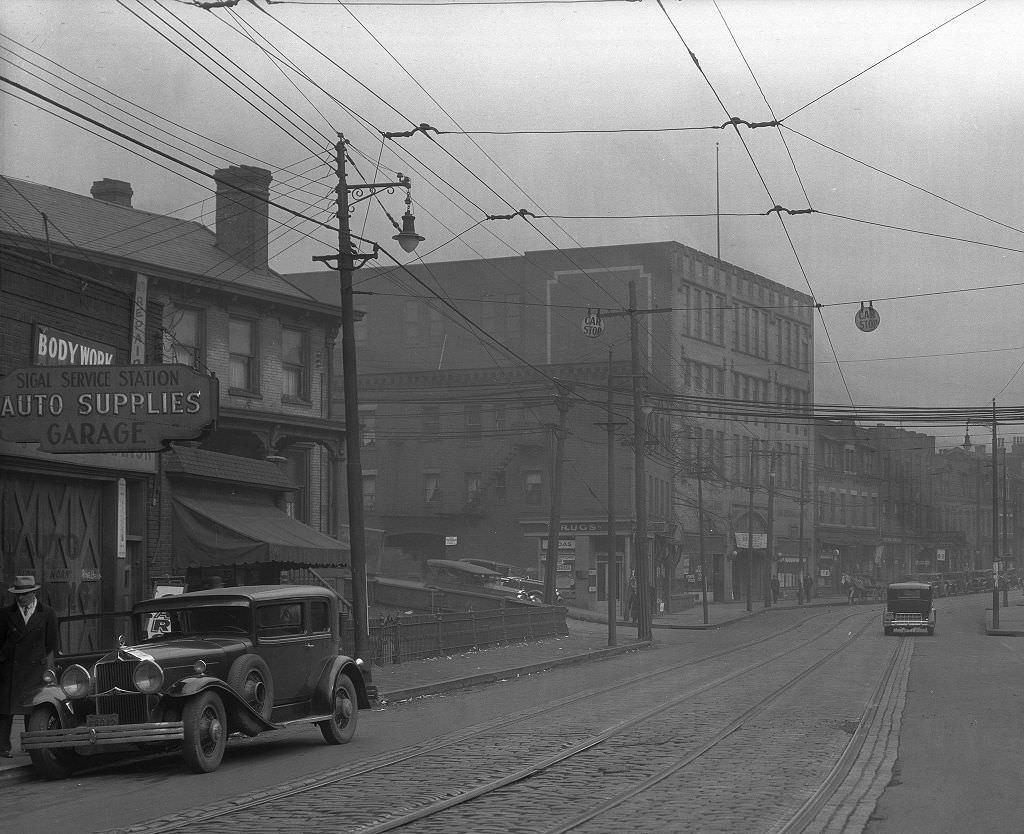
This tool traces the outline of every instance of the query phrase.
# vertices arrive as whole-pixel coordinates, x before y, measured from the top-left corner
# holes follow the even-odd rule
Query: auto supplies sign
[[[34,367],[15,370],[0,380],[0,437],[6,441],[39,443],[39,449],[55,453],[160,451],[170,440],[195,439],[214,424],[218,412],[218,379],[181,364],[164,365]]]

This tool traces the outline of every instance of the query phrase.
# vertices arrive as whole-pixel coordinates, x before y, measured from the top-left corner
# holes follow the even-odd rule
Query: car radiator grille
[[[134,672],[138,665],[139,660],[125,661],[120,660],[97,663],[95,669],[96,676],[97,692],[103,693],[115,688],[125,689],[131,691],[135,691],[134,678]]]
[[[96,669],[97,694],[96,699],[96,712],[100,714],[117,714],[119,723],[124,724],[146,723],[149,719],[146,696],[136,691],[133,676],[139,661],[114,661],[97,664]],[[107,694],[116,689],[127,691]]]

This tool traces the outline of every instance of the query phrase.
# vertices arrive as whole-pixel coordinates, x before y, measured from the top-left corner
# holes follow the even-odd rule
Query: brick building
[[[85,650],[110,639],[123,624],[112,614],[153,593],[155,585],[201,581],[214,571],[228,581],[278,577],[282,564],[341,566],[347,549],[335,537],[343,528],[336,487],[342,467],[343,423],[331,415],[332,355],[341,312],[285,281],[267,266],[269,172],[240,165],[217,172],[216,232],[198,223],[134,209],[130,183],[107,179],[96,182],[89,197],[6,177],[0,180],[0,234],[4,247],[0,296],[0,374],[40,364],[74,364],[73,356],[40,357],[35,350],[42,332],[89,350],[88,356],[109,365],[182,363],[219,379],[219,413],[215,427],[203,437],[159,452],[135,455],[42,453],[31,443],[0,444],[0,521],[3,527],[0,573],[4,581],[31,572],[46,583],[45,593],[61,615],[65,648]]]
[[[575,492],[567,489],[561,508],[565,556],[572,552],[576,587],[595,608],[603,599],[607,545],[606,434],[593,423],[602,421],[611,346],[618,430],[632,446],[630,318],[634,318],[644,394],[642,411],[651,547],[659,572],[658,595],[665,599],[700,572],[696,464],[703,459],[707,567],[716,598],[742,595],[746,580],[735,534],[753,532],[759,599],[770,571],[786,565],[787,582],[793,583],[800,567],[800,473],[813,453],[809,421],[779,419],[779,407],[808,407],[813,400],[813,306],[808,296],[678,243],[668,242],[527,253],[520,257],[358,270],[357,304],[365,314],[356,333],[363,431],[375,438],[362,463],[373,506],[366,523],[385,530],[391,569],[408,570],[400,553],[414,546],[435,556],[447,539],[454,552],[475,558],[483,548],[522,569],[538,569],[539,541],[547,537],[545,500],[537,510],[521,502],[531,489],[523,473],[542,480],[551,467],[554,379],[577,379],[567,420],[567,455],[580,470]],[[632,449],[619,445],[615,527],[629,571],[634,518]],[[466,504],[476,484],[495,483],[497,472],[505,471],[506,504],[500,509]],[[334,273],[314,272],[289,276],[293,282],[328,300],[338,299]],[[726,414],[699,402],[706,397],[776,405],[775,412]],[[445,477],[455,494],[449,507],[431,508],[427,499],[433,474]],[[589,339],[580,329],[587,312],[603,321],[601,338]],[[813,504],[807,492],[807,567],[812,563]],[[509,413],[525,414],[514,431]],[[636,293],[636,308],[630,316],[630,284]]]

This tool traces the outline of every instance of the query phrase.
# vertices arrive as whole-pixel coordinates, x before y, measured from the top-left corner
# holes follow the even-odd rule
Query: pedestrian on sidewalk
[[[633,625],[637,625],[639,620],[640,608],[640,601],[638,589],[638,583],[634,569],[629,577],[626,602],[626,607],[630,620]]]
[[[0,611],[0,757],[12,758],[11,737],[14,715],[22,713],[27,728],[29,709],[23,704],[32,691],[43,686],[43,674],[53,663],[58,644],[58,632],[56,612],[36,599],[40,587],[33,576],[16,576],[14,583],[8,590],[15,598],[15,602]]]
[[[771,591],[773,604],[778,602],[781,588],[780,581],[778,575],[774,574],[771,579]]]
[[[805,574],[803,578],[804,592],[804,598],[805,602],[809,602],[811,598],[811,594],[813,586],[813,582],[809,574]]]

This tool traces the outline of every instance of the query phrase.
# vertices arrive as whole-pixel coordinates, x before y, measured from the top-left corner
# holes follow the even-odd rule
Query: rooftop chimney
[[[215,171],[217,183],[216,204],[216,246],[249,266],[255,268],[266,268],[268,264],[269,213],[268,209],[269,189],[272,178],[270,171],[250,166],[233,166]]]
[[[91,188],[91,196],[98,200],[126,207],[132,207],[133,190],[129,182],[105,178],[94,182]]]

